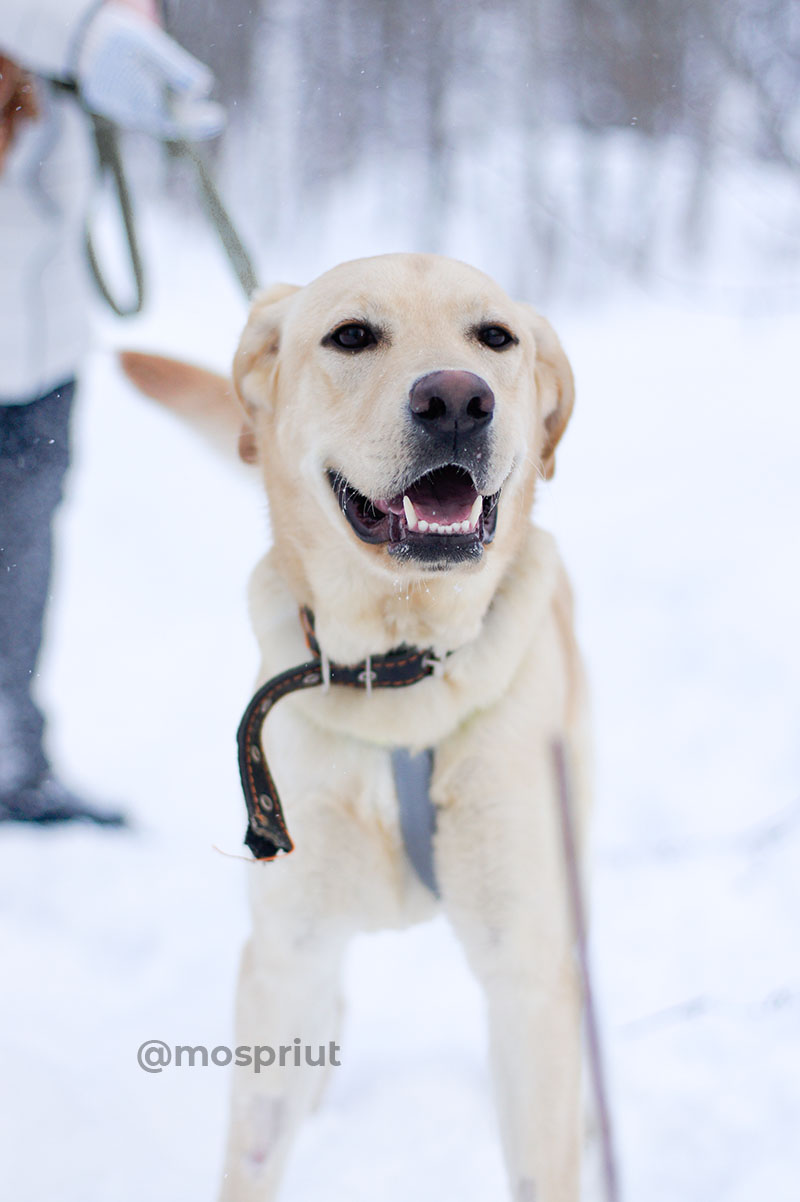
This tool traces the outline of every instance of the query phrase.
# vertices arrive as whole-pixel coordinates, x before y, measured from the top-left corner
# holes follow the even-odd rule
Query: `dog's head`
[[[437,572],[479,565],[487,554],[513,553],[530,510],[536,478],[552,476],[555,449],[572,410],[573,382],[568,362],[551,326],[528,306],[511,301],[491,279],[471,267],[439,256],[397,254],[356,261],[335,268],[302,289],[281,284],[257,296],[234,361],[234,384],[251,426],[240,442],[244,458],[260,460],[269,496],[276,543],[311,550],[322,539],[342,547],[342,570],[347,571],[347,549],[392,574]]]

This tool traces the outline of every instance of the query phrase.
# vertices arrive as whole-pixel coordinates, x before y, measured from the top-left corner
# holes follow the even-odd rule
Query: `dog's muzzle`
[[[409,391],[408,424],[404,444],[416,471],[389,496],[373,497],[365,495],[340,471],[328,469],[328,478],[344,516],[361,542],[386,545],[389,554],[399,561],[420,563],[432,570],[445,570],[460,563],[479,560],[485,546],[495,535],[500,490],[487,491],[492,448],[491,425],[495,410],[494,392],[482,378],[468,371],[434,371],[419,378]]]

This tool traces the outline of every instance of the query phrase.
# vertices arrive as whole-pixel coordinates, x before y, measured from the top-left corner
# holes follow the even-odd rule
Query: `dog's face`
[[[492,542],[516,545],[515,528],[527,519],[537,475],[552,475],[554,449],[569,417],[573,396],[571,369],[550,326],[529,307],[511,301],[489,277],[458,262],[429,255],[390,255],[343,264],[301,289],[280,285],[256,299],[236,356],[233,377],[253,427],[257,453],[246,435],[244,455],[261,461],[270,498],[275,541],[301,543],[308,552],[319,539],[333,540],[396,576],[400,570],[418,574],[480,565]]]

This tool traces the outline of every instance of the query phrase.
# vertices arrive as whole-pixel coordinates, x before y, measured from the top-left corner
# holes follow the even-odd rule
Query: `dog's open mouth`
[[[491,542],[495,532],[500,491],[488,496],[479,493],[469,472],[455,465],[447,465],[425,474],[391,498],[370,499],[353,487],[340,473],[329,471],[328,478],[348,522],[361,540],[370,543],[386,543],[390,555],[432,563],[443,562],[452,563],[481,557],[483,544]]]

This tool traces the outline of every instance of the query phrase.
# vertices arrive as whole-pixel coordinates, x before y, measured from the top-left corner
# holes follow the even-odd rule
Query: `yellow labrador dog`
[[[433,671],[404,687],[339,688],[333,683],[287,696],[270,715],[254,757],[268,760],[296,850],[251,868],[253,935],[243,955],[238,1001],[237,1044],[328,1045],[340,1032],[339,974],[351,934],[411,924],[444,909],[487,996],[501,1129],[512,1197],[518,1202],[577,1202],[580,1176],[580,1009],[550,746],[559,737],[567,748],[581,816],[586,810],[586,704],[568,583],[552,538],[529,521],[537,480],[549,478],[574,399],[571,369],[551,325],[476,269],[438,256],[396,254],[346,263],[304,287],[277,286],[257,296],[235,357],[233,391],[222,378],[166,360],[128,353],[124,367],[139,386],[222,438],[260,468],[270,505],[275,544],[254,569],[250,599],[264,682],[308,660],[309,620],[323,663],[369,666],[399,648],[424,652]],[[261,1070],[236,1072],[223,1198],[228,1202],[267,1202],[275,1197],[292,1141],[320,1092],[322,1070],[292,1055]],[[391,760],[396,748],[433,751],[429,795],[436,815],[433,853],[438,895],[419,878],[406,853]]]

